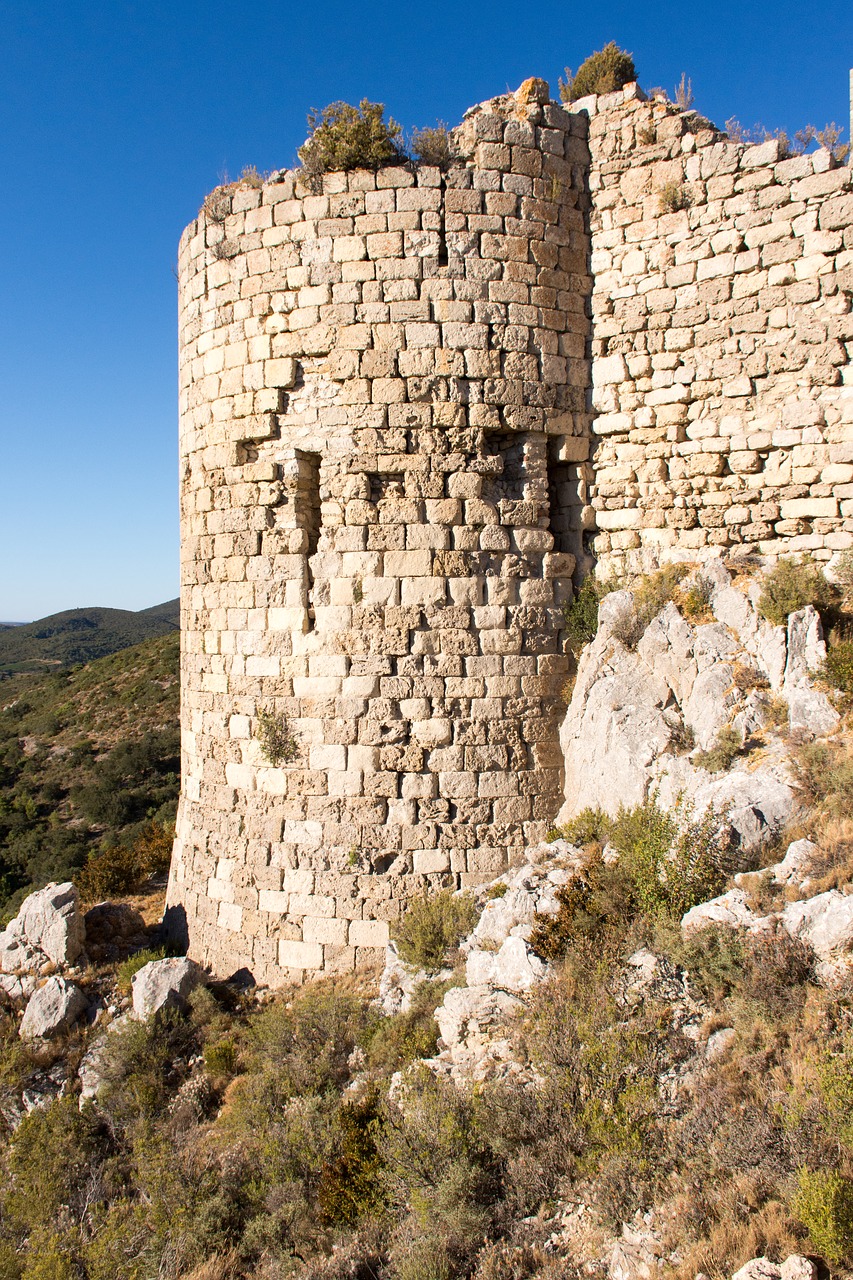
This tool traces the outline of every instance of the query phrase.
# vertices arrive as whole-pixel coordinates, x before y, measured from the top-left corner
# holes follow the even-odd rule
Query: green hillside
[[[179,600],[175,599],[139,612],[98,607],[64,611],[24,625],[0,627],[0,677],[24,671],[43,671],[49,668],[89,662],[154,637],[176,631],[179,627]]]
[[[51,879],[64,880],[85,864],[90,853],[104,846],[129,846],[154,823],[161,830],[173,822],[179,783],[179,632],[173,631],[74,669],[38,674],[18,674],[0,683],[0,912],[7,913],[28,890]]]

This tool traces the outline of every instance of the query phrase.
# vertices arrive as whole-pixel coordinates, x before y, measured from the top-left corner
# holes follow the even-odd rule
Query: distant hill
[[[179,628],[179,600],[175,599],[138,612],[98,607],[64,611],[24,625],[0,624],[0,678],[16,673],[40,671],[79,664],[103,657],[151,638],[165,635]]]

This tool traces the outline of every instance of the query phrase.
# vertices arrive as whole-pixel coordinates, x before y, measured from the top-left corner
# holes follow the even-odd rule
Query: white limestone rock
[[[37,988],[37,980],[34,975],[25,973],[17,974],[0,973],[0,1002],[15,1007],[19,1007],[27,1002]]]
[[[474,949],[469,952],[466,963],[466,980],[469,986],[488,985],[506,992],[519,993],[528,991],[547,975],[548,965],[531,950],[523,938],[516,936],[508,936],[496,952]]]
[[[32,995],[26,1007],[19,1031],[22,1039],[48,1039],[68,1031],[87,1008],[88,1002],[83,990],[74,983],[58,976],[53,976]]]
[[[197,963],[186,957],[170,957],[149,962],[132,977],[132,1003],[134,1017],[141,1020],[147,1019],[165,1007],[183,1008],[191,992],[206,979],[204,972]]]
[[[36,972],[49,962],[59,965],[71,965],[82,953],[85,941],[85,925],[79,909],[76,887],[70,881],[59,884],[52,883],[30,895],[24,900],[17,915],[0,935],[0,971],[12,973],[22,970]]]
[[[450,988],[435,1015],[442,1041],[451,1054],[463,1047],[471,1048],[472,1041],[483,1047],[488,1043],[490,1033],[497,1028],[503,1028],[510,1015],[522,1006],[517,998],[486,985]]]
[[[689,936],[710,926],[718,926],[736,929],[742,928],[750,932],[760,932],[771,927],[771,917],[759,917],[749,907],[746,894],[742,889],[734,888],[713,899],[696,905],[683,916],[681,923],[681,929],[684,936]]]
[[[784,858],[778,863],[767,869],[773,883],[777,885],[797,885],[803,882],[805,868],[810,860],[818,851],[818,845],[807,839],[800,839],[789,844]]]
[[[732,1280],[781,1280],[781,1267],[764,1257],[758,1257],[750,1260],[733,1275]]]
[[[804,901],[791,903],[779,914],[780,921],[791,936],[804,942],[812,948],[821,961],[828,961],[839,954],[849,952],[853,943],[853,895],[846,895],[836,890],[831,890]]]

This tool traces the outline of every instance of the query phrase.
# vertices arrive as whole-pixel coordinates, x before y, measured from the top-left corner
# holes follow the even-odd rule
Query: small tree
[[[632,55],[621,49],[612,40],[600,50],[595,52],[584,61],[574,76],[570,68],[565,68],[565,80],[559,79],[560,96],[563,101],[569,102],[590,94],[601,94],[614,91],[635,80],[636,72]]]
[[[307,176],[311,179],[328,172],[348,171],[359,168],[375,170],[385,165],[401,161],[405,157],[400,143],[401,127],[391,118],[384,120],[384,105],[363,99],[358,107],[339,101],[331,103],[320,112],[313,111],[308,114],[309,137],[297,154]]]

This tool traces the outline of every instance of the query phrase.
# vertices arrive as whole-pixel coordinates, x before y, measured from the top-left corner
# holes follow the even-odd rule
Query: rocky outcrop
[[[79,907],[76,887],[70,882],[59,884],[52,883],[25,898],[17,915],[0,935],[0,970],[12,974],[22,971],[37,972],[47,964],[72,965],[82,953],[85,941],[85,926]]]
[[[193,961],[185,957],[176,957],[150,961],[132,977],[132,1004],[134,1017],[142,1020],[147,1019],[166,1007],[184,1008],[191,992],[205,980],[204,970]]]
[[[20,1036],[25,1039],[49,1039],[69,1031],[88,1006],[87,998],[79,986],[59,976],[52,976],[32,995],[25,1010],[19,1031]]]
[[[723,728],[731,724],[742,740],[767,728],[771,719],[771,693],[786,703],[789,728],[800,736],[820,736],[834,730],[840,719],[824,693],[813,686],[812,678],[826,656],[819,615],[811,606],[791,615],[787,629],[767,622],[756,610],[761,585],[752,582],[745,593],[737,589],[722,561],[714,560],[702,567],[701,578],[715,620],[693,625],[670,601],[636,639],[635,599],[630,591],[614,591],[600,602],[598,634],[581,656],[572,700],[560,733],[566,768],[565,803],[559,816],[562,822],[587,807],[599,807],[614,815],[621,806],[633,807],[654,791],[665,808],[689,800],[697,814],[711,807],[726,815],[739,845],[747,850],[783,826],[791,813],[793,798],[783,745],[770,743],[757,763],[745,758],[719,777],[700,767],[696,751],[711,751]]]

